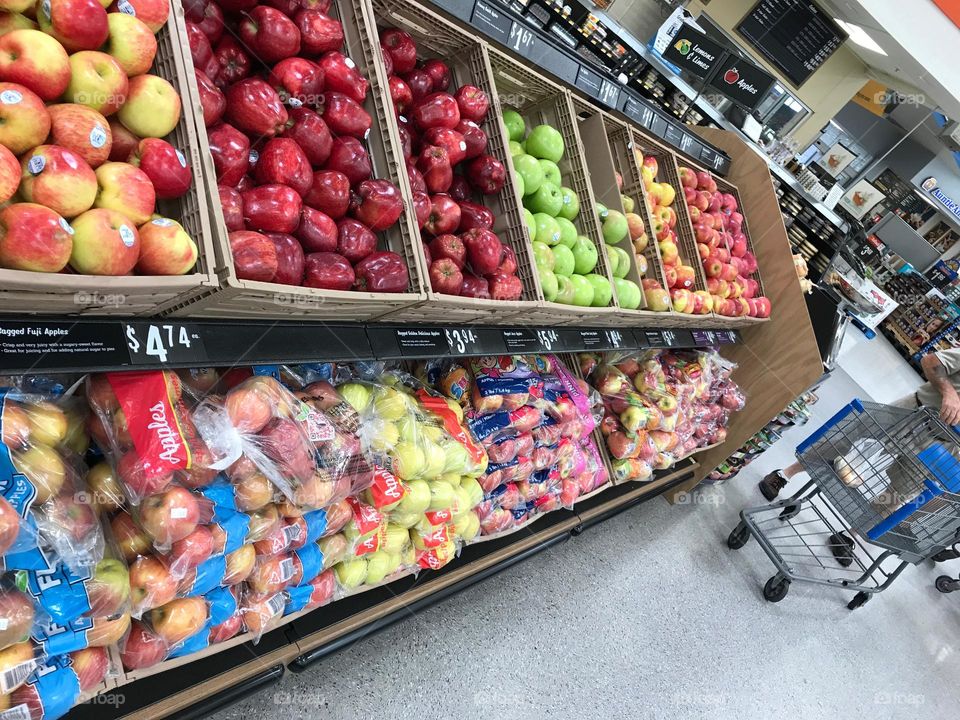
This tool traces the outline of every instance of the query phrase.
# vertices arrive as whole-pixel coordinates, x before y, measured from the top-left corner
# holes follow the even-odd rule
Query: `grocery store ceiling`
[[[889,85],[906,95],[912,95],[918,90],[925,104],[931,107],[939,106],[949,117],[960,119],[960,77],[952,51],[960,45],[960,30],[929,0],[819,0],[821,5],[836,18],[860,27],[886,54],[879,53],[850,41],[845,45],[870,67],[876,79]]]

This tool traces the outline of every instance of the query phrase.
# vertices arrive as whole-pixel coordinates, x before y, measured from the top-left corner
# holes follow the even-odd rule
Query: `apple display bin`
[[[198,259],[193,273],[177,276],[98,276],[64,273],[48,273],[0,269],[0,313],[76,315],[153,315],[166,306],[212,290],[217,284],[207,202],[206,179],[200,171],[203,154],[191,116],[193,107],[198,104],[198,93],[187,46],[181,5],[173,4],[165,27],[156,34],[157,50],[151,73],[168,80],[180,95],[183,110],[177,126],[166,139],[187,156],[193,170],[193,184],[185,195],[177,199],[157,201],[157,213],[178,221],[198,246]]]
[[[423,288],[425,270],[419,261],[418,236],[412,206],[407,202],[399,220],[393,227],[378,233],[379,248],[397,252],[406,262],[409,279],[407,291],[400,293],[328,290],[241,279],[237,277],[219,199],[215,172],[200,108],[198,103],[194,113],[203,159],[203,171],[207,180],[211,232],[221,286],[215,291],[169,308],[170,315],[218,318],[291,318],[321,321],[361,321],[378,319],[404,308],[422,303],[426,297]],[[344,50],[371,84],[363,107],[374,119],[365,143],[373,168],[373,177],[388,180],[402,189],[406,180],[399,138],[389,117],[391,112],[387,99],[387,82],[382,63],[374,60],[380,50],[370,18],[364,4],[338,0],[331,5],[330,14],[341,21],[345,39]],[[189,65],[189,74],[193,77],[193,66]],[[185,62],[192,63],[188,53]]]
[[[426,303],[389,315],[388,321],[410,320],[414,321],[477,322],[496,324],[515,322],[523,317],[527,323],[539,317],[542,322],[555,322],[557,318],[545,316],[542,311],[542,295],[516,187],[512,173],[508,172],[505,185],[497,195],[481,195],[478,200],[495,214],[494,231],[505,245],[513,250],[517,259],[517,275],[523,284],[521,298],[515,302],[455,296],[432,291],[428,271],[424,276],[424,288],[427,298]],[[451,71],[451,92],[461,85],[470,84],[477,86],[492,98],[492,73],[484,44],[427,8],[406,0],[372,0],[372,11],[375,21],[374,31],[395,27],[405,31],[413,37],[421,60],[434,56],[447,63]],[[492,103],[482,127],[488,138],[487,152],[508,167],[507,138],[502,123],[496,118],[496,110]],[[423,268],[427,267],[420,242],[415,242],[414,249]],[[407,182],[401,186],[408,201],[412,196]],[[356,7],[367,0],[350,0]],[[376,63],[382,64],[382,56],[377,55]]]
[[[569,93],[563,88],[495,48],[488,48],[494,79],[491,98],[493,112],[499,119],[505,106],[514,107],[531,124],[549,124],[562,134],[565,150],[559,166],[563,179],[578,196],[580,203],[580,212],[574,223],[580,233],[593,242],[598,252],[598,260],[595,271],[612,283],[613,279],[599,222],[594,211],[595,204],[576,117]],[[583,307],[543,301],[543,305],[553,322],[560,324],[588,324],[598,326],[615,326],[623,323],[615,292],[609,307]],[[514,174],[512,157],[508,157],[509,173]]]
[[[654,156],[658,162],[658,181],[669,183],[675,189],[675,198],[672,205],[677,217],[675,228],[678,248],[683,262],[694,269],[694,290],[707,291],[706,281],[695,240],[692,226],[682,194],[682,187],[674,154],[667,147],[628,125],[626,131],[618,136],[616,141],[621,153],[633,157],[632,163],[627,163],[624,169],[631,174],[624,177],[625,194],[636,195],[642,199],[649,218],[653,219],[652,208],[648,200],[635,151],[640,150],[644,156]],[[705,327],[730,327],[724,320],[713,313],[694,315],[675,311],[670,318],[682,326]],[[651,244],[658,245],[653,239]],[[659,257],[659,246],[656,251]]]

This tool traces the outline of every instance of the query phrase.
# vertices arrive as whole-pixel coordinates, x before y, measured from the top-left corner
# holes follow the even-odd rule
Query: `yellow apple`
[[[422,448],[414,443],[401,441],[394,448],[392,454],[394,464],[393,471],[396,476],[402,480],[407,481],[420,477],[426,464],[426,459]]]
[[[150,220],[155,208],[155,190],[147,175],[141,170],[127,163],[117,162],[108,162],[96,169],[96,177],[99,187],[95,203],[95,207],[115,210],[128,218],[138,227]]]
[[[137,273],[141,275],[182,275],[191,271],[195,266],[198,256],[198,249],[196,244],[179,223],[166,218],[156,218],[140,226],[139,231],[141,247],[139,259],[136,266]]]
[[[181,99],[172,85],[164,79],[154,75],[141,75],[130,79],[126,101],[118,112],[118,119],[131,132],[142,138],[152,137],[163,138],[173,131],[179,121],[181,112]]]
[[[134,16],[123,13],[109,13],[108,18],[109,35],[103,51],[113,57],[129,78],[144,74],[152,67],[157,49],[157,41],[151,29],[141,20]]]
[[[69,265],[79,274],[121,276],[131,274],[138,260],[140,252],[140,237],[135,225],[128,217],[118,211],[105,208],[94,208],[75,218],[72,224],[74,231],[73,247]]]
[[[127,77],[115,59],[106,53],[95,51],[81,51],[70,56],[69,61],[71,73],[70,81],[63,96],[69,102],[85,105],[96,110],[106,117],[117,111],[127,98],[129,85]]]

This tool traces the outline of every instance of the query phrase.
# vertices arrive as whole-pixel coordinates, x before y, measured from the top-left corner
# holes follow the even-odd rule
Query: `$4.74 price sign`
[[[132,365],[166,365],[202,362],[207,359],[202,338],[196,326],[188,324],[174,323],[124,323],[125,337],[130,354]]]

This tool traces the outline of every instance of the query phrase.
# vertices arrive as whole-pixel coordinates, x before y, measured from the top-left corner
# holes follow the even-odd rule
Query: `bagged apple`
[[[130,599],[130,588],[128,570],[123,561],[115,558],[106,557],[94,565],[74,570],[63,563],[58,563],[53,568],[41,570],[17,570],[15,576],[17,585],[32,597],[34,603],[45,611],[53,621],[63,624],[81,617],[92,618],[113,616],[128,611]]]
[[[283,619],[286,606],[286,595],[282,592],[266,597],[248,590],[242,594],[240,602],[240,610],[245,628],[253,636],[252,641],[255,645],[263,635],[278,626]]]
[[[207,621],[201,629],[171,650],[170,657],[180,657],[201,651],[211,644],[225,640],[228,628],[222,627],[225,623],[236,623],[237,631],[241,628],[241,615],[236,591],[231,588],[216,588],[204,596],[209,608],[209,616]]]
[[[284,615],[290,615],[298,612],[312,610],[327,604],[335,599],[336,587],[336,578],[333,569],[326,569],[309,580],[305,580],[296,586],[288,588],[286,592],[286,606],[284,610]]]
[[[171,646],[160,634],[156,632],[145,622],[138,620],[133,620],[128,634],[119,644],[121,660],[124,670],[129,671],[152,667],[167,658],[171,650]]]
[[[91,691],[101,684],[112,669],[109,655],[104,648],[87,648],[63,655],[55,656],[44,661],[10,697],[9,702],[11,717],[29,718],[33,720],[56,720],[66,714],[74,705],[83,693]]]
[[[63,624],[48,619],[38,624],[30,638],[40,656],[47,657],[63,654],[89,647],[107,647],[117,644],[129,630],[131,617],[128,611],[111,617],[80,617]]]

